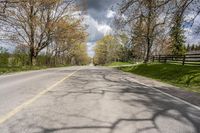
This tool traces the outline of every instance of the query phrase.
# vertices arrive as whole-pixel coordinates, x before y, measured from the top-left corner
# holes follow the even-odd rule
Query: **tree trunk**
[[[145,64],[149,62],[150,51],[151,47],[151,42],[149,37],[147,40],[147,49],[144,62]]]
[[[31,48],[30,49],[30,64],[31,66],[35,66],[37,64],[37,60],[36,59],[37,57],[37,53],[35,51],[33,47]]]
[[[146,55],[144,62],[144,63],[148,63],[149,61],[150,49],[148,47]]]
[[[32,61],[32,65],[35,66],[37,65],[37,60],[36,56],[33,56]]]
[[[30,48],[30,54],[29,52],[30,60],[30,64],[32,67],[33,63],[33,56],[34,52],[33,48]]]
[[[148,10],[149,8],[148,14],[147,29],[148,27],[147,32],[147,39],[146,37],[147,43],[147,49],[145,58],[144,63],[148,63],[149,61],[150,52],[152,44],[152,39],[153,41],[152,35],[153,31],[151,30],[152,26],[152,22],[153,10],[153,5],[152,7],[153,1],[149,0],[151,1],[148,1]]]

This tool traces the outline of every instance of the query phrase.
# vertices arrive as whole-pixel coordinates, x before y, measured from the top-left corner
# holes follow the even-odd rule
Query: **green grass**
[[[34,70],[38,70],[50,68],[54,68],[55,67],[55,68],[62,67],[68,67],[72,65],[67,64],[69,65],[59,65],[53,67],[47,66],[0,66],[0,75],[8,73],[17,72],[25,71]]]
[[[33,67],[29,66],[14,66],[10,67],[12,66],[8,66],[6,67],[0,67],[0,76],[2,74],[14,72],[26,71],[31,70],[37,70],[49,68],[45,66],[31,66]]]
[[[118,66],[129,65],[133,65],[133,63],[125,62],[114,62],[104,65],[107,66]]]
[[[182,66],[181,64],[143,64],[139,65],[130,67],[121,67],[120,69],[126,72],[130,72],[136,74],[144,76],[151,78],[177,86],[187,90],[200,93],[200,66],[196,66],[186,65]]]

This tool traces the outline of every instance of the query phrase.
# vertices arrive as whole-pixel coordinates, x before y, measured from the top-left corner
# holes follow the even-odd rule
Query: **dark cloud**
[[[88,12],[86,19],[86,24],[89,26],[87,32],[88,30],[89,35],[88,40],[88,52],[91,56],[95,53],[91,50],[93,50],[93,46],[95,45],[96,41],[100,40],[104,35],[112,30],[110,24],[111,26],[113,18],[112,17],[108,17],[108,13],[111,8],[118,2],[122,0],[87,0],[87,14]],[[80,1],[82,0],[78,0]]]
[[[102,11],[108,8],[114,4],[118,1],[120,0],[88,0],[88,9],[93,9],[98,11]]]
[[[104,3],[110,1],[108,0],[88,0],[88,9],[92,9],[96,10],[101,11],[107,8],[106,6],[108,5]]]
[[[107,23],[110,21],[106,18],[107,10],[108,10],[112,8],[112,6],[113,6],[119,1],[121,0],[88,0],[88,14],[96,20],[102,23],[103,22]]]

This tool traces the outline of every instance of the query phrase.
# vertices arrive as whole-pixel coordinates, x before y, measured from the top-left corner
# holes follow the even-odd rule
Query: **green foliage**
[[[87,53],[87,48],[86,43],[79,43],[81,44],[76,44],[76,46],[74,50],[73,55],[74,60],[75,62],[71,65],[84,65],[89,64],[90,60]]]
[[[29,64],[29,58],[28,49],[24,48],[26,47],[21,46],[17,46],[15,50],[12,55],[11,61],[11,65],[14,66],[24,66]]]
[[[128,54],[126,47],[124,45],[127,40],[127,37],[124,35],[118,36],[114,36],[108,35],[98,41],[94,49],[95,53],[94,60],[94,64],[98,65],[102,65],[107,64],[112,62],[121,61],[127,61],[129,52]]]
[[[44,66],[7,66],[5,67],[0,67],[0,75],[5,73],[16,72],[25,71],[32,70],[36,70],[45,69],[48,67]]]
[[[124,71],[133,73],[144,76],[159,80],[165,82],[178,86],[190,91],[199,92],[200,94],[200,67],[198,66],[189,66],[185,65],[185,66],[173,64],[141,64],[143,65],[139,65],[131,67],[128,67],[120,68]]]
[[[178,19],[173,23],[175,23],[171,30],[171,39],[173,48],[172,49],[172,53],[175,55],[184,55],[186,51],[185,45],[185,41],[184,30],[182,29],[182,25],[181,21],[182,22],[179,17],[175,18]]]
[[[50,57],[48,55],[42,54],[38,55],[37,60],[37,66],[30,66],[28,51],[27,51],[21,47],[17,47],[13,53],[9,53],[8,54],[7,49],[0,47],[0,74],[14,72],[22,71],[33,70],[37,70],[46,68],[51,67],[58,67],[63,66],[67,66],[70,64],[57,64],[54,66],[50,64],[47,63],[47,60],[50,58],[52,60],[54,60],[54,57]]]
[[[6,51],[8,50],[2,47],[0,47],[0,66],[8,66],[9,62],[9,53]]]
[[[125,62],[113,62],[105,65],[108,66],[118,66],[129,65],[133,65],[133,63]]]
[[[145,59],[145,55],[147,52],[147,43],[146,39],[147,41],[146,34],[146,27],[145,20],[141,18],[133,25],[133,32],[131,40],[132,42],[132,47],[131,49],[134,55],[135,57],[136,55],[136,58],[140,60],[144,60]]]
[[[94,49],[95,53],[94,60],[94,64],[101,65],[105,64],[107,63],[108,51],[108,45],[110,45],[110,44],[113,39],[111,36],[107,36],[97,42],[95,47]]]

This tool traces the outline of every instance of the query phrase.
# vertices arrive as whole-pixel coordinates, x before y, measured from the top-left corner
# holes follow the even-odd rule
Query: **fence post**
[[[182,65],[186,64],[185,63],[185,60],[186,56],[184,54],[183,59]]]
[[[167,56],[165,56],[165,61],[163,62],[167,63]]]
[[[159,63],[160,61],[160,54],[159,56]]]
[[[153,56],[153,63],[155,60],[155,56]]]

